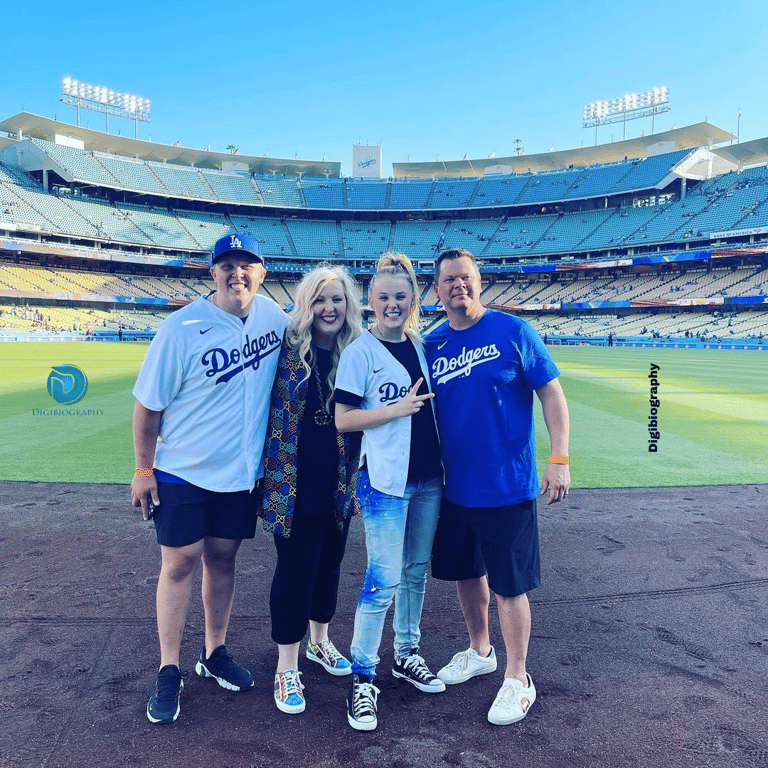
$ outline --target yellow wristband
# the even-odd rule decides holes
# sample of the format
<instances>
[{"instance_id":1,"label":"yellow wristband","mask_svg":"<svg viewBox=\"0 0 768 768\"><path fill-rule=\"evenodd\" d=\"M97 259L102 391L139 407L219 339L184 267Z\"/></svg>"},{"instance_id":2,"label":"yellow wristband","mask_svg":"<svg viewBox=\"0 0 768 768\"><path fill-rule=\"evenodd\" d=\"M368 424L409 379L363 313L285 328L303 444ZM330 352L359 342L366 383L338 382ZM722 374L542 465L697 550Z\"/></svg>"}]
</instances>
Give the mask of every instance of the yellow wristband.
<instances>
[{"instance_id":1,"label":"yellow wristband","mask_svg":"<svg viewBox=\"0 0 768 768\"><path fill-rule=\"evenodd\" d=\"M151 468L147 469L143 468L135 468L135 474L141 476L148 477L154 475L154 470Z\"/></svg>"},{"instance_id":2,"label":"yellow wristband","mask_svg":"<svg viewBox=\"0 0 768 768\"><path fill-rule=\"evenodd\" d=\"M549 463L568 465L570 462L570 456L550 455L549 459Z\"/></svg>"}]
</instances>

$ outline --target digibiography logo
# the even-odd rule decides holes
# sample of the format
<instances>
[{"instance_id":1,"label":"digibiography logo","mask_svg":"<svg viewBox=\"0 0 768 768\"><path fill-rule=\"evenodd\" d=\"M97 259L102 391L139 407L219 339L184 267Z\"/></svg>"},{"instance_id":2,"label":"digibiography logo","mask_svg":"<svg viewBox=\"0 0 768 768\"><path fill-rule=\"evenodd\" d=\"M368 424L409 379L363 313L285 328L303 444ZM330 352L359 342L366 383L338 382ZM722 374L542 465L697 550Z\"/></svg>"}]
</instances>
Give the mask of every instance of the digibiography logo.
<instances>
[{"instance_id":1,"label":"digibiography logo","mask_svg":"<svg viewBox=\"0 0 768 768\"><path fill-rule=\"evenodd\" d=\"M85 396L88 385L87 375L75 365L62 365L52 368L47 381L48 394L58 403L64 405L71 405L77 403Z\"/></svg>"}]
</instances>

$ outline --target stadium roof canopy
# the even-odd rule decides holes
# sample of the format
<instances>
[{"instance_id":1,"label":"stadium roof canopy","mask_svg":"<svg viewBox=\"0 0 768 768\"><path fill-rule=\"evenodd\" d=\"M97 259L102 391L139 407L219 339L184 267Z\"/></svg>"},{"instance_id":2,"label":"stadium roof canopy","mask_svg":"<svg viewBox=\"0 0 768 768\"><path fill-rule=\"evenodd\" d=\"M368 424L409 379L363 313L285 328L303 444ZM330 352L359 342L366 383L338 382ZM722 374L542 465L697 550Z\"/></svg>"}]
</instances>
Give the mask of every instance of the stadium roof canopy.
<instances>
[{"instance_id":1,"label":"stadium roof canopy","mask_svg":"<svg viewBox=\"0 0 768 768\"><path fill-rule=\"evenodd\" d=\"M293 160L217 152L161 144L93 130L25 112L20 113L0 122L0 130L14 136L16 140L25 137L32 137L52 142L56 142L56 135L65 136L82 141L85 149L147 160L202 168L221 169L223 163L233 161L247 165L251 173L297 176L302 175L316 177L328 176L339 177L341 173L341 162ZM15 140L0 138L0 149Z\"/></svg>"},{"instance_id":2,"label":"stadium roof canopy","mask_svg":"<svg viewBox=\"0 0 768 768\"><path fill-rule=\"evenodd\" d=\"M561 170L570 166L581 167L620 161L629 158L644 158L652 154L689 148L708 147L738 138L706 121L690 126L627 140L568 150L526 155L487 158L474 160L441 161L422 163L393 163L394 176L398 178L448 178L485 176L494 173L520 173L556 170Z\"/></svg>"},{"instance_id":3,"label":"stadium roof canopy","mask_svg":"<svg viewBox=\"0 0 768 768\"><path fill-rule=\"evenodd\" d=\"M762 138L750 141L717 148L713 150L714 153L737 164L741 168L767 163L768 161L768 138Z\"/></svg>"}]
</instances>

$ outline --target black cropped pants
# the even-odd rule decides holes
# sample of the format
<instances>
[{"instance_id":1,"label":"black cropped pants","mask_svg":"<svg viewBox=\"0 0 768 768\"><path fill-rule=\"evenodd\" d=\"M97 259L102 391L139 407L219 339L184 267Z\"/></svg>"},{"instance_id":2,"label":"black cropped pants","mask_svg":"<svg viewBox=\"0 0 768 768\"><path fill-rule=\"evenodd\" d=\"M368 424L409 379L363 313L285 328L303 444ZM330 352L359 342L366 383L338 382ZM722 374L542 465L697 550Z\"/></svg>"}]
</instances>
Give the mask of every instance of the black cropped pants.
<instances>
[{"instance_id":1,"label":"black cropped pants","mask_svg":"<svg viewBox=\"0 0 768 768\"><path fill-rule=\"evenodd\" d=\"M270 593L270 608L272 624L271 636L276 643L286 645L300 642L306 633L310 620L328 624L335 615L341 563L344 556L350 520L346 520L342 531L331 515L313 516L300 516L294 518L290 538L274 535L277 552L277 563Z\"/></svg>"}]
</instances>

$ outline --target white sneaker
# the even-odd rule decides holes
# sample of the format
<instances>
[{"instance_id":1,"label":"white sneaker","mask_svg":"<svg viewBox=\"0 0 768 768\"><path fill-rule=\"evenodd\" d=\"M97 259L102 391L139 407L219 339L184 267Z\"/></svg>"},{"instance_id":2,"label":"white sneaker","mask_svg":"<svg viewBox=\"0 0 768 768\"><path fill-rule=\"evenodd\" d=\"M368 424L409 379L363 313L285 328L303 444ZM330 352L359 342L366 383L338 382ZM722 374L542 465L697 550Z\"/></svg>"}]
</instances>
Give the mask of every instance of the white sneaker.
<instances>
[{"instance_id":1,"label":"white sneaker","mask_svg":"<svg viewBox=\"0 0 768 768\"><path fill-rule=\"evenodd\" d=\"M492 646L490 653L487 657L480 656L474 649L470 648L455 655L448 664L437 672L437 677L449 685L462 683L476 676L494 672L497 668L496 651Z\"/></svg>"},{"instance_id":2,"label":"white sneaker","mask_svg":"<svg viewBox=\"0 0 768 768\"><path fill-rule=\"evenodd\" d=\"M488 722L497 725L508 725L519 721L523 719L536 699L536 690L531 677L527 674L528 687L515 678L506 678L495 700L488 713Z\"/></svg>"}]
</instances>

